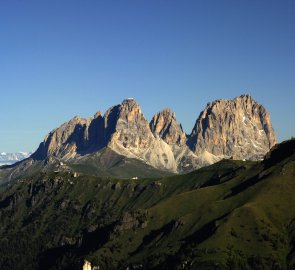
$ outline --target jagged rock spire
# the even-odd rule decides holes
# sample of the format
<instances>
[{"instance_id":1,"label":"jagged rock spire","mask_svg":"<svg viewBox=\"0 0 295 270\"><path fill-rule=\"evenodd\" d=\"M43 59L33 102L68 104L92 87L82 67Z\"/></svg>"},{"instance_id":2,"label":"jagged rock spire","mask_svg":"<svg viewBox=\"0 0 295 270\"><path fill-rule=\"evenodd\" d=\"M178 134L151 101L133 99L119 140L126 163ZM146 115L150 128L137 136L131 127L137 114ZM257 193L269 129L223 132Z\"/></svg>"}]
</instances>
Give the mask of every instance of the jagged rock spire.
<instances>
[{"instance_id":1,"label":"jagged rock spire","mask_svg":"<svg viewBox=\"0 0 295 270\"><path fill-rule=\"evenodd\" d=\"M181 126L177 121L175 113L169 109L165 109L154 116L149 124L135 99L124 99L121 104L112 107L103 115L99 112L92 118L84 119L80 117L75 117L58 128L49 133L36 152L32 155L33 159L44 160L49 157L54 157L60 159L72 159L78 156L96 152L105 147L109 148L122 156L139 159L155 167L172 171L186 171L213 163L223 158L232 157L236 159L261 159L276 142L276 137L271 123L269 114L263 106L258 103L250 95L243 95L231 100L217 100L208 104L198 118L190 136L186 135Z\"/></svg>"},{"instance_id":2,"label":"jagged rock spire","mask_svg":"<svg viewBox=\"0 0 295 270\"><path fill-rule=\"evenodd\" d=\"M155 115L152 119L150 123L150 126L151 130L155 136L158 136L164 140L167 144L172 145L178 144L176 145L182 146L186 144L186 135L183 131L181 124L177 122L175 113L171 111L171 109L167 108L160 112Z\"/></svg>"}]
</instances>

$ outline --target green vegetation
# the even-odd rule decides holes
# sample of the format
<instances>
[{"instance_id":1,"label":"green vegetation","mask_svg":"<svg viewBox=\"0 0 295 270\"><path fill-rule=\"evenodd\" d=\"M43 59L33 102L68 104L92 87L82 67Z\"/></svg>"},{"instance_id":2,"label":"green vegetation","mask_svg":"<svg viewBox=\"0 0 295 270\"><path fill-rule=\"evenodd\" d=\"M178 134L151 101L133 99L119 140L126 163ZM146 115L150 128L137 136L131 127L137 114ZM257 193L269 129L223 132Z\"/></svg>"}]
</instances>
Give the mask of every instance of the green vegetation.
<instances>
[{"instance_id":1,"label":"green vegetation","mask_svg":"<svg viewBox=\"0 0 295 270\"><path fill-rule=\"evenodd\" d=\"M105 160L106 153L101 154L100 152L89 155L84 158L77 161L77 163L67 163L67 166L73 170L84 174L98 176L107 176L121 178L121 179L135 177L137 176L150 178L155 177L172 175L172 173L164 170L160 170L153 167L139 160L123 157L116 154L112 154L112 157L107 157L112 160Z\"/></svg>"},{"instance_id":2,"label":"green vegetation","mask_svg":"<svg viewBox=\"0 0 295 270\"><path fill-rule=\"evenodd\" d=\"M181 269L295 269L295 139L280 145L269 154L266 160L261 163L225 160L213 165L188 174L157 178L127 179L81 175L75 178L69 173L39 173L21 180L0 195L0 269L82 269L84 258L103 269Z\"/></svg>"},{"instance_id":3,"label":"green vegetation","mask_svg":"<svg viewBox=\"0 0 295 270\"><path fill-rule=\"evenodd\" d=\"M54 172L58 172L62 173L69 172L77 172L88 175L103 177L114 177L122 179L129 179L133 177L140 177L151 178L169 176L174 175L170 171L157 169L140 160L127 157L120 155L108 148L102 148L100 151L84 155L74 159L69 160L66 162L52 156L44 160L36 160L29 158L16 164L7 166L2 166L0 170L0 192L2 191L1 186L5 188L8 184L12 184L20 179L32 177L41 172L45 172L49 173Z\"/></svg>"}]
</instances>

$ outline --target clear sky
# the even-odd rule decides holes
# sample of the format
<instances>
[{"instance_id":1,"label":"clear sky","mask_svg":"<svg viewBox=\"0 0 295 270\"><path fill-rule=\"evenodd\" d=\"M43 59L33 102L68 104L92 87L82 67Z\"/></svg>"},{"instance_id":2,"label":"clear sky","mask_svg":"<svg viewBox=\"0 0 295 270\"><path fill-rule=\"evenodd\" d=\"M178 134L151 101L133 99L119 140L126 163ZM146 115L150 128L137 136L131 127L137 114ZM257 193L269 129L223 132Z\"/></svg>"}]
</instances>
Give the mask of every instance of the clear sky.
<instances>
[{"instance_id":1,"label":"clear sky","mask_svg":"<svg viewBox=\"0 0 295 270\"><path fill-rule=\"evenodd\" d=\"M165 106L175 111L186 132L190 133L196 119L200 112L208 102L220 98L232 98L244 93L249 93L269 110L275 130L280 141L295 135L295 1L250 0L246 1L212 0L208 1L186 0L135 0L107 1L89 0L85 1L67 0L24 1L2 0L0 4L0 145L0 151L9 152L35 150L46 134L54 128L76 115L84 117L92 116L98 110L105 112L110 106L120 103L124 98L133 97L137 100L148 120Z\"/></svg>"}]
</instances>

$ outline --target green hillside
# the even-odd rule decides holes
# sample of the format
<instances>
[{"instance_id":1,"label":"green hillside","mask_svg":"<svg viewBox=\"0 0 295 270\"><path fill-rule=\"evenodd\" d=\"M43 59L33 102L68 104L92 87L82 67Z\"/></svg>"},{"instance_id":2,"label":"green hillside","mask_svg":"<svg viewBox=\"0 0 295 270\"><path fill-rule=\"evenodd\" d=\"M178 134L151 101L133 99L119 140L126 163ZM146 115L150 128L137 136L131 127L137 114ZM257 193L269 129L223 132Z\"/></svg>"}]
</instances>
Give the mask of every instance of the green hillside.
<instances>
[{"instance_id":1,"label":"green hillside","mask_svg":"<svg viewBox=\"0 0 295 270\"><path fill-rule=\"evenodd\" d=\"M291 140L277 146L262 163L226 160L188 174L150 179L144 178L135 180L81 175L75 178L71 173L39 173L21 180L0 195L0 269L81 269L85 258L100 269L295 269L295 140Z\"/></svg>"},{"instance_id":2,"label":"green hillside","mask_svg":"<svg viewBox=\"0 0 295 270\"><path fill-rule=\"evenodd\" d=\"M66 161L60 160L59 158L52 156L44 160L36 160L29 158L12 165L0 166L0 191L1 188L13 183L21 178L27 178L36 175L37 173L44 172L48 173L57 172L63 173L68 172L76 172L88 175L104 177L130 178L135 177L146 177L148 178L170 176L174 174L166 170L161 170L153 167L143 161L133 158L128 158L119 154L108 148L104 148L99 151L81 156L77 158Z\"/></svg>"}]
</instances>

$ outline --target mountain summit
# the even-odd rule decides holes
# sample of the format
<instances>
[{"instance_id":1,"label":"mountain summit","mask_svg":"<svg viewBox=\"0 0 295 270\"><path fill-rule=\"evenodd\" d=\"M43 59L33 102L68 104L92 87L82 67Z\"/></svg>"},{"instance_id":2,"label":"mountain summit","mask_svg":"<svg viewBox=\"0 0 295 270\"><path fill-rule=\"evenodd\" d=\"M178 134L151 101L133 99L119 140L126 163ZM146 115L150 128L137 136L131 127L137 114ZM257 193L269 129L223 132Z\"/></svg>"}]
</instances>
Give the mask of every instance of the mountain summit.
<instances>
[{"instance_id":1,"label":"mountain summit","mask_svg":"<svg viewBox=\"0 0 295 270\"><path fill-rule=\"evenodd\" d=\"M244 159L255 160L262 159L267 152L277 143L276 137L272 126L269 114L263 106L258 103L249 95L243 95L231 100L218 100L208 104L198 118L190 136L190 144L194 152L198 154L205 150L217 156L221 155L231 157L234 159Z\"/></svg>"},{"instance_id":2,"label":"mountain summit","mask_svg":"<svg viewBox=\"0 0 295 270\"><path fill-rule=\"evenodd\" d=\"M169 145L175 145L182 146L186 144L186 135L183 130L181 124L178 123L176 119L176 115L171 109L167 108L156 114L152 119L150 123L150 128L154 135L158 136L162 139Z\"/></svg>"},{"instance_id":3,"label":"mountain summit","mask_svg":"<svg viewBox=\"0 0 295 270\"><path fill-rule=\"evenodd\" d=\"M150 129L148 121L145 118L139 106L134 99L126 99L121 104L111 108L106 113L104 117L107 137L106 145L116 152L130 158L136 158L144 161L156 168L165 169L176 172L177 168L172 152L168 145L164 141L159 138L155 138Z\"/></svg>"},{"instance_id":4,"label":"mountain summit","mask_svg":"<svg viewBox=\"0 0 295 270\"><path fill-rule=\"evenodd\" d=\"M260 160L276 143L276 137L271 122L269 114L263 106L258 103L249 95L243 95L231 100L217 100L207 105L198 118L190 135L185 134L180 123L176 120L176 114L170 109L165 109L155 115L149 123L144 116L138 103L133 99L124 99L121 104L110 107L103 116L99 111L93 117L85 119L77 116L62 125L48 134L35 153L27 160L21 163L23 172L25 167L34 165L39 170L44 167L52 169L50 164L61 163L65 163L71 168L75 163L75 171L83 165L91 166L95 170L103 164L103 172L99 169L99 174L109 174L115 167L126 172L125 167L132 174L140 162L141 172L146 170L147 166L163 171L175 173L187 172L216 162L225 158L253 160ZM10 168L9 174L16 178L18 173L12 171L16 168ZM133 167L130 171L130 163Z\"/></svg>"}]
</instances>

